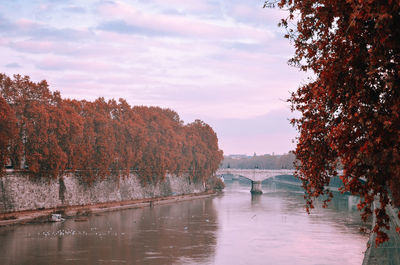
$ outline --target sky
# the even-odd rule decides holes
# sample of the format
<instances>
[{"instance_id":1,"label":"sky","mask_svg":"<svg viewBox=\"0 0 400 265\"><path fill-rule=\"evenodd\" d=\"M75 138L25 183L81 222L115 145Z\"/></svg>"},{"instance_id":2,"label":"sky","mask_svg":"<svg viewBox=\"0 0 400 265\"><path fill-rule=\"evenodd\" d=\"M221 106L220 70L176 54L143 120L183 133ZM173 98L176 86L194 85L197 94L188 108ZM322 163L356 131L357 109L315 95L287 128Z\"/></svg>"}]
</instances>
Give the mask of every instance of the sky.
<instances>
[{"instance_id":1,"label":"sky","mask_svg":"<svg viewBox=\"0 0 400 265\"><path fill-rule=\"evenodd\" d=\"M176 110L185 124L199 118L212 126L219 139L219 145L225 154L282 154L294 149L296 132L287 119L293 117L286 99L307 79L305 74L287 64L288 59L294 54L294 49L284 37L284 29L278 27L279 20L288 14L278 9L263 9L263 0L133 0L129 1L89 0L82 1L74 0L10 0L0 2L0 72L10 75L16 74L27 75L34 81L47 80L52 91L59 90L64 98L93 100L99 97L110 98L124 98L132 105L159 106Z\"/></svg>"}]
</instances>

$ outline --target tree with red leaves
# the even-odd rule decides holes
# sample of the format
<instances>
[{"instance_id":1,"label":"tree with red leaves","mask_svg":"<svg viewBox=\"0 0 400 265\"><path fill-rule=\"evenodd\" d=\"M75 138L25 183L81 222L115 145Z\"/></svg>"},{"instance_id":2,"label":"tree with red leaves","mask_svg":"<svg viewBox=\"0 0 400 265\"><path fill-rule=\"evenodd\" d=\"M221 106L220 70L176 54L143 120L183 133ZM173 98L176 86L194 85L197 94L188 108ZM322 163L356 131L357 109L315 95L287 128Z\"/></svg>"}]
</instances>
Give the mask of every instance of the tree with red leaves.
<instances>
[{"instance_id":1,"label":"tree with red leaves","mask_svg":"<svg viewBox=\"0 0 400 265\"><path fill-rule=\"evenodd\" d=\"M292 109L301 113L301 118L292 120L300 134L295 152L298 160L297 174L303 181L303 185L306 191L307 209L313 208L313 199L322 195L328 195L328 201L332 194L325 187L329 184L330 176L336 175L338 163L343 164L343 191L348 191L361 197L359 206L364 220L373 213L377 218L376 226L372 230L377 233L376 243L378 244L388 239L382 228L389 229L389 218L384 208L389 204L400 206L400 41L400 0L380 1L326 0L318 1L282 0L274 3L267 1L266 5L276 5L289 11L289 16L280 23L287 31L287 36L296 48L295 56L289 62L305 71L311 70L315 78L298 89L291 97ZM372 213L372 204L376 197L380 202Z\"/></svg>"},{"instance_id":2,"label":"tree with red leaves","mask_svg":"<svg viewBox=\"0 0 400 265\"><path fill-rule=\"evenodd\" d=\"M218 168L223 158L223 152L218 149L218 137L209 125L200 120L197 120L192 123L188 124L185 129L186 131L186 139L185 143L186 145L184 156L190 159L188 165L189 173L192 180L197 181L201 180L204 184L206 181L208 176L212 175Z\"/></svg>"},{"instance_id":3,"label":"tree with red leaves","mask_svg":"<svg viewBox=\"0 0 400 265\"><path fill-rule=\"evenodd\" d=\"M141 176L144 183L154 183L164 179L167 173L174 173L182 158L179 152L179 135L181 130L182 124L178 115L174 112L168 109L162 109L158 107L152 107L136 106L132 110L143 119L145 124L145 130L146 140L140 161L137 165L138 174Z\"/></svg>"},{"instance_id":4,"label":"tree with red leaves","mask_svg":"<svg viewBox=\"0 0 400 265\"><path fill-rule=\"evenodd\" d=\"M10 148L11 142L13 138L16 133L16 120L15 115L12 110L4 99L4 98L0 96L0 178L4 172L4 165L8 162L10 154Z\"/></svg>"},{"instance_id":5,"label":"tree with red leaves","mask_svg":"<svg viewBox=\"0 0 400 265\"><path fill-rule=\"evenodd\" d=\"M217 138L212 128L203 122L198 121L185 126L175 111L156 107L137 106L132 108L125 100L120 99L118 103L114 100L105 101L102 97L93 102L62 99L59 92L51 92L46 81L32 82L28 76L15 75L13 80L4 74L0 74L0 170L3 170L5 161L10 158L15 169L25 169L33 178L62 178L65 172L74 172L80 176L83 182L90 184L100 178L128 176L133 170L139 177L143 184L155 184L164 180L168 173L183 177L190 175L194 180L205 182L215 173L222 158L222 152L218 148Z\"/></svg>"},{"instance_id":6,"label":"tree with red leaves","mask_svg":"<svg viewBox=\"0 0 400 265\"><path fill-rule=\"evenodd\" d=\"M17 121L18 133L14 134L12 143L10 147L10 157L15 167L17 168L28 165L32 176L36 177L49 176L56 178L63 173L67 160L67 155L59 145L60 129L57 125L57 121L60 117L57 112L58 108L57 104L61 99L58 92L51 93L45 80L38 83L31 82L29 77L16 75L13 80L1 73L0 82L1 94L9 105L15 112ZM24 162L21 166L22 160Z\"/></svg>"}]
</instances>

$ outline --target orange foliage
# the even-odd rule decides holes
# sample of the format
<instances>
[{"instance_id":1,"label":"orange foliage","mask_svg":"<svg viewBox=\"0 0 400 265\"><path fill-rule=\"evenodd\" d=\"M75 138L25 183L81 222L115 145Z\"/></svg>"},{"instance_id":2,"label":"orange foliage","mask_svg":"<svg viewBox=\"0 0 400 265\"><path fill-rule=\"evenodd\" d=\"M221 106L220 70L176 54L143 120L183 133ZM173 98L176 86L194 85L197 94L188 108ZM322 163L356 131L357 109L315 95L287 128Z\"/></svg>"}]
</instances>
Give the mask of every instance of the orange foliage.
<instances>
[{"instance_id":1,"label":"orange foliage","mask_svg":"<svg viewBox=\"0 0 400 265\"><path fill-rule=\"evenodd\" d=\"M24 165L33 177L59 178L68 170L82 176L83 180L89 183L99 178L127 176L132 171L138 175L143 183L156 183L163 180L167 173L190 177L194 181L206 182L216 171L222 158L222 151L219 150L217 137L212 128L200 120L185 126L177 113L169 109L162 109L158 107L131 107L124 99L106 101L102 97L93 102L62 99L58 92L51 93L45 80L39 83L31 82L29 78L17 75L12 79L0 73L0 92L4 99L0 98L0 114L2 130L0 135L1 159L11 158L16 169Z\"/></svg>"},{"instance_id":2,"label":"orange foliage","mask_svg":"<svg viewBox=\"0 0 400 265\"><path fill-rule=\"evenodd\" d=\"M0 177L4 172L4 166L8 161L10 153L10 145L12 137L16 134L16 122L15 115L12 110L6 102L3 97L0 97Z\"/></svg>"},{"instance_id":3,"label":"orange foliage","mask_svg":"<svg viewBox=\"0 0 400 265\"><path fill-rule=\"evenodd\" d=\"M324 194L333 195L323 188L329 184L330 176L337 174L336 170L338 163L342 164L344 171L342 176L344 191L348 191L361 197L359 208L364 211L361 216L365 219L372 214L371 206L376 196L380 203L374 213L377 218L377 226L373 229L377 234L377 244L387 240L387 236L381 229L389 226L389 219L384 207L390 203L388 187L392 193L395 205L400 206L400 60L400 1L358 1L340 0L302 1L280 0L278 6L289 10L289 17L279 23L288 30L286 37L291 39L296 49L295 55L289 62L305 71L312 70L316 79L300 87L292 96L290 100L293 109L302 113L302 117L292 121L300 133L296 150L296 156L299 161L297 174L302 180L305 188L308 208L312 208L313 199Z\"/></svg>"}]
</instances>

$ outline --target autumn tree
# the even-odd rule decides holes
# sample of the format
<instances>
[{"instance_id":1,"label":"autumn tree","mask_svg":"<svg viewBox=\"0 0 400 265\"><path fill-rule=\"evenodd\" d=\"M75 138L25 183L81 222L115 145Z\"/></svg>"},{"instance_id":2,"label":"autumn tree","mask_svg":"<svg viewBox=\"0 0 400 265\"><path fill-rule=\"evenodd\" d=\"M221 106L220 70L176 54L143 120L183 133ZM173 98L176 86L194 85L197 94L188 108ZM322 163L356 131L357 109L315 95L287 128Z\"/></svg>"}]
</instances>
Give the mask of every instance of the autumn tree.
<instances>
[{"instance_id":1,"label":"autumn tree","mask_svg":"<svg viewBox=\"0 0 400 265\"><path fill-rule=\"evenodd\" d=\"M80 103L76 100L62 99L59 97L57 97L57 106L53 109L53 113L57 118L53 121L55 122L54 126L58 129L56 130L60 147L67 156L66 170L70 171L74 171L82 168L79 158L78 154L82 151L81 147L83 139L83 126L84 120L78 111Z\"/></svg>"},{"instance_id":2,"label":"autumn tree","mask_svg":"<svg viewBox=\"0 0 400 265\"><path fill-rule=\"evenodd\" d=\"M186 146L184 155L190 157L188 168L190 175L194 181L201 181L205 183L208 177L214 174L218 168L223 158L223 152L218 147L218 139L215 133L209 125L200 120L196 120L195 122L191 123L186 126Z\"/></svg>"},{"instance_id":3,"label":"autumn tree","mask_svg":"<svg viewBox=\"0 0 400 265\"><path fill-rule=\"evenodd\" d=\"M142 176L145 183L155 183L159 180L165 178L166 174L174 172L179 161L181 158L177 152L179 152L179 143L178 139L179 131L181 125L180 120L178 115L170 115L173 111L166 109L162 109L158 107L153 107L137 106L132 109L143 119L145 126L145 132L147 139L142 153L142 157L137 166L138 174Z\"/></svg>"},{"instance_id":4,"label":"autumn tree","mask_svg":"<svg viewBox=\"0 0 400 265\"><path fill-rule=\"evenodd\" d=\"M75 105L79 114L83 118L82 138L79 139L79 145L76 150L75 154L76 158L74 167L79 170L78 173L83 176L85 181L90 183L99 178L104 178L111 174L111 166L115 158L115 140L114 129L111 122L111 114L109 105L105 102L104 98L100 98L93 102L89 102L84 100Z\"/></svg>"},{"instance_id":5,"label":"autumn tree","mask_svg":"<svg viewBox=\"0 0 400 265\"><path fill-rule=\"evenodd\" d=\"M109 103L111 108L112 124L116 141L114 146L115 158L112 165L113 171L123 176L128 176L130 172L138 167L143 154L143 150L147 139L145 134L144 123L143 119L138 114L134 112L129 104L123 99L119 99L119 103L112 99Z\"/></svg>"},{"instance_id":6,"label":"autumn tree","mask_svg":"<svg viewBox=\"0 0 400 265\"><path fill-rule=\"evenodd\" d=\"M378 218L373 231L377 233L376 244L387 240L387 235L382 231L389 228L389 218L384 208L389 204L400 205L400 70L400 0L380 1L370 1L330 0L316 1L282 0L275 3L280 7L288 10L289 16L281 21L280 25L287 29L287 36L295 46L296 52L290 63L305 71L312 71L314 78L291 95L292 110L301 112L301 117L292 121L300 133L296 150L296 154L298 161L297 174L303 181L305 189L308 209L313 207L313 199L321 195L333 196L325 187L329 184L330 176L337 174L337 166L339 162L343 165L343 191L348 191L361 197L359 207L365 220L372 212ZM378 198L379 202L372 211L373 198ZM266 5L275 5L267 1Z\"/></svg>"},{"instance_id":7,"label":"autumn tree","mask_svg":"<svg viewBox=\"0 0 400 265\"><path fill-rule=\"evenodd\" d=\"M15 75L13 80L1 74L0 81L1 94L14 111L16 115L18 131L10 148L10 157L16 168L20 167L22 161L29 166L29 170L32 176L38 177L43 176L56 178L63 173L67 160L67 155L62 149L59 144L60 129L57 125L57 120L61 117L56 113L58 108L57 103L60 99L58 92L51 93L45 80L38 83L33 82L26 76Z\"/></svg>"},{"instance_id":8,"label":"autumn tree","mask_svg":"<svg viewBox=\"0 0 400 265\"><path fill-rule=\"evenodd\" d=\"M0 176L2 176L4 169L4 165L8 162L10 154L10 147L12 140L15 136L16 132L16 122L15 115L10 107L4 99L4 98L0 96Z\"/></svg>"},{"instance_id":9,"label":"autumn tree","mask_svg":"<svg viewBox=\"0 0 400 265\"><path fill-rule=\"evenodd\" d=\"M215 172L222 158L222 151L218 150L217 136L209 125L199 121L185 126L176 111L157 107L131 106L122 98L118 101L99 98L94 101L63 99L59 92L51 92L46 81L34 82L27 76L15 75L13 79L0 73L0 150L1 170L3 169L5 160L11 159L14 168L28 171L33 178L62 178L65 172L72 172L80 176L84 182L89 183L107 177L127 176L133 172L138 175L143 184L154 184L164 180L167 174L173 174L184 177L191 172L192 180L205 182Z\"/></svg>"}]
</instances>

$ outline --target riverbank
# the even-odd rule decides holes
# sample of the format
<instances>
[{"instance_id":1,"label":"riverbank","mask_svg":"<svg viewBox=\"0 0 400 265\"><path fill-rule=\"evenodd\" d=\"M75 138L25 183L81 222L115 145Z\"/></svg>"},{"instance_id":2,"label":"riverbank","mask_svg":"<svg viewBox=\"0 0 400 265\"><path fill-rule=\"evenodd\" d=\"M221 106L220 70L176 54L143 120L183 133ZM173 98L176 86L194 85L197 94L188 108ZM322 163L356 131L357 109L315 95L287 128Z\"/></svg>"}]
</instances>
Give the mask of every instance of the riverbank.
<instances>
[{"instance_id":1,"label":"riverbank","mask_svg":"<svg viewBox=\"0 0 400 265\"><path fill-rule=\"evenodd\" d=\"M398 217L398 209L395 208L389 205L386 209L390 219L390 230L385 231L389 237L389 241L382 244L375 248L375 242L376 234L372 232L367 247L362 265L395 265L400 264L400 236L396 231L396 227L400 227L400 221ZM376 219L373 215L373 223L372 227L375 225Z\"/></svg>"},{"instance_id":2,"label":"riverbank","mask_svg":"<svg viewBox=\"0 0 400 265\"><path fill-rule=\"evenodd\" d=\"M116 211L130 209L149 207L171 203L204 198L215 196L218 194L215 190L205 192L192 194L188 194L176 196L160 197L141 199L128 201L99 203L98 204L73 206L57 207L53 209L32 210L17 212L5 213L0 216L0 226L22 224L36 222L45 222L50 220L50 215L54 213L61 213L64 218L86 216L86 215L97 214L103 212Z\"/></svg>"},{"instance_id":3,"label":"riverbank","mask_svg":"<svg viewBox=\"0 0 400 265\"><path fill-rule=\"evenodd\" d=\"M26 173L9 171L6 175L0 178L0 225L29 222L35 220L44 219L52 213L61 213L67 216L79 215L106 211L148 206L194 198L201 196L206 196L210 194L206 189L206 185L201 182L194 182L187 176L167 175L164 180L153 184L142 185L140 178L133 173L126 177L100 179L89 184L85 182L78 176L70 173L65 175L61 178L52 180L36 179L31 179Z\"/></svg>"},{"instance_id":4,"label":"riverbank","mask_svg":"<svg viewBox=\"0 0 400 265\"><path fill-rule=\"evenodd\" d=\"M304 204L303 195L291 189L277 188L271 183L265 183L262 196L251 196L249 183L238 181L226 181L226 187L222 195L154 206L132 209L67 218L64 222L52 223L42 223L0 227L1 246L0 251L0 264L147 264L151 265L168 264L224 264L239 265L243 264L264 265L267 260L270 264L285 265L309 265L318 262L328 265L361 265L368 235L359 234L359 228L362 224L357 209L347 206L347 196L339 194L334 197L329 211L319 207L309 216L302 208Z\"/></svg>"}]
</instances>

